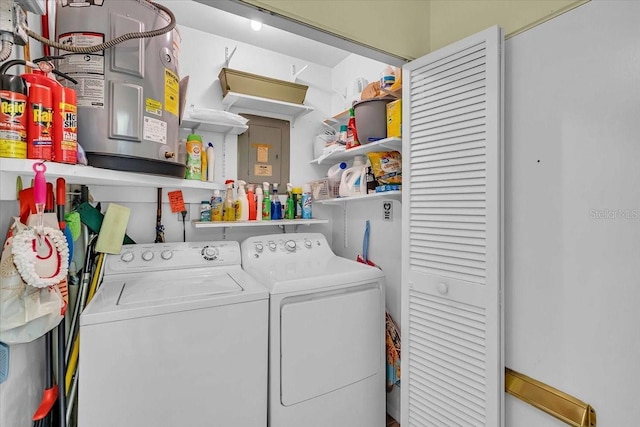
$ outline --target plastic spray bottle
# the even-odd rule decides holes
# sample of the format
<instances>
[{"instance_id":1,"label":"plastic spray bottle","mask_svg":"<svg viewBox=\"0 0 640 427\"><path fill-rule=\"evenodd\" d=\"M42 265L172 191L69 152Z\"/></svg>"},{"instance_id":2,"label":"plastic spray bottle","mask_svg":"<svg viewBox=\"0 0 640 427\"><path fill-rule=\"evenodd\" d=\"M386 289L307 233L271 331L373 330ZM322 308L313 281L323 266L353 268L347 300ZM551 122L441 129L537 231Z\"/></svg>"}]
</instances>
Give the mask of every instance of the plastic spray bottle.
<instances>
[{"instance_id":1,"label":"plastic spray bottle","mask_svg":"<svg viewBox=\"0 0 640 427\"><path fill-rule=\"evenodd\" d=\"M254 185L252 184L248 184L247 187L247 197L246 195L248 202L248 220L256 220L257 215L256 212L256 200L254 192Z\"/></svg>"},{"instance_id":2,"label":"plastic spray bottle","mask_svg":"<svg viewBox=\"0 0 640 427\"><path fill-rule=\"evenodd\" d=\"M224 201L223 206L223 221L235 221L235 208L234 203L233 188L234 180L226 180L225 183L227 187Z\"/></svg>"},{"instance_id":3,"label":"plastic spray bottle","mask_svg":"<svg viewBox=\"0 0 640 427\"><path fill-rule=\"evenodd\" d=\"M294 219L295 217L295 202L293 193L293 189L291 183L287 183L287 198L286 203L285 218L288 219Z\"/></svg>"},{"instance_id":4,"label":"plastic spray bottle","mask_svg":"<svg viewBox=\"0 0 640 427\"><path fill-rule=\"evenodd\" d=\"M302 217L302 187L294 187L293 190L294 199L295 207L295 219L301 219Z\"/></svg>"},{"instance_id":5,"label":"plastic spray bottle","mask_svg":"<svg viewBox=\"0 0 640 427\"><path fill-rule=\"evenodd\" d=\"M213 197L211 199L211 221L222 221L223 217L223 201L219 190L215 189L213 193Z\"/></svg>"},{"instance_id":6,"label":"plastic spray bottle","mask_svg":"<svg viewBox=\"0 0 640 427\"><path fill-rule=\"evenodd\" d=\"M247 221L249 217L248 204L247 193L246 195L245 188L246 182L242 180L237 180L238 188L238 193L237 198L235 202L235 219L239 221Z\"/></svg>"},{"instance_id":7,"label":"plastic spray bottle","mask_svg":"<svg viewBox=\"0 0 640 427\"><path fill-rule=\"evenodd\" d=\"M260 222L263 218L263 192L262 188L258 185L256 189L256 207L255 214L256 212L256 217L255 219Z\"/></svg>"},{"instance_id":8,"label":"plastic spray bottle","mask_svg":"<svg viewBox=\"0 0 640 427\"><path fill-rule=\"evenodd\" d=\"M264 196L263 203L262 216L263 220L271 220L271 201L269 192L269 188L270 184L267 182L263 182L263 186Z\"/></svg>"},{"instance_id":9,"label":"plastic spray bottle","mask_svg":"<svg viewBox=\"0 0 640 427\"><path fill-rule=\"evenodd\" d=\"M278 183L273 183L273 189L271 197L271 220L278 220L282 219L282 205L279 198L278 193Z\"/></svg>"}]
</instances>

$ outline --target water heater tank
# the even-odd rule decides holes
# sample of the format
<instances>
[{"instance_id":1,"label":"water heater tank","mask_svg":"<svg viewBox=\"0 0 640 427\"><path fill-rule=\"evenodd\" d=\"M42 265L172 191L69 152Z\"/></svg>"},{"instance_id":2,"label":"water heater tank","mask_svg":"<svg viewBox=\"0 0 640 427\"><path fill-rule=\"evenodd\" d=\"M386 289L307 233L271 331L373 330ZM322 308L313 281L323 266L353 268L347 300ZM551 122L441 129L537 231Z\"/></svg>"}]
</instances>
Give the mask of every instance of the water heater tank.
<instances>
[{"instance_id":1,"label":"water heater tank","mask_svg":"<svg viewBox=\"0 0 640 427\"><path fill-rule=\"evenodd\" d=\"M77 84L63 83L76 89L78 109L78 141L86 152L90 165L103 168L184 177L185 166L177 161L179 122L179 81L178 68L179 34L174 30L158 36L144 39L132 39L102 51L87 54L58 51L65 58L58 61L58 69L77 80ZM56 37L58 42L78 46L96 45L127 33L149 31L166 27L170 22L170 16L146 0L124 0L114 1L92 0L58 0L56 12Z\"/></svg>"}]
</instances>

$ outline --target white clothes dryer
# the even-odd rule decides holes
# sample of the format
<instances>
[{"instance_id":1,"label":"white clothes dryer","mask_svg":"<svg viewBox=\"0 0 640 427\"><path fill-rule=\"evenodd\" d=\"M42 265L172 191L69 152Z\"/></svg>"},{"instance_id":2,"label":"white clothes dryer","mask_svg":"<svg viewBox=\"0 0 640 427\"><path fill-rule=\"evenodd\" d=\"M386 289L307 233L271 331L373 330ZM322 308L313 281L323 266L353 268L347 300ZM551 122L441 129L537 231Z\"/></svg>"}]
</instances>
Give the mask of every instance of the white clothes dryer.
<instances>
[{"instance_id":1,"label":"white clothes dryer","mask_svg":"<svg viewBox=\"0 0 640 427\"><path fill-rule=\"evenodd\" d=\"M325 237L318 233L301 233L250 237L241 244L244 269L268 288L270 293L269 334L269 405L268 418L270 427L383 427L385 423L385 364L384 325L385 315L384 276L381 270L337 256L333 253Z\"/></svg>"},{"instance_id":2,"label":"white clothes dryer","mask_svg":"<svg viewBox=\"0 0 640 427\"><path fill-rule=\"evenodd\" d=\"M268 291L241 269L240 246L236 241L212 242L124 245L120 255L107 255L103 283L82 314L80 320L79 399L79 425L94 427L163 427L215 425L226 426L267 426Z\"/></svg>"}]
</instances>

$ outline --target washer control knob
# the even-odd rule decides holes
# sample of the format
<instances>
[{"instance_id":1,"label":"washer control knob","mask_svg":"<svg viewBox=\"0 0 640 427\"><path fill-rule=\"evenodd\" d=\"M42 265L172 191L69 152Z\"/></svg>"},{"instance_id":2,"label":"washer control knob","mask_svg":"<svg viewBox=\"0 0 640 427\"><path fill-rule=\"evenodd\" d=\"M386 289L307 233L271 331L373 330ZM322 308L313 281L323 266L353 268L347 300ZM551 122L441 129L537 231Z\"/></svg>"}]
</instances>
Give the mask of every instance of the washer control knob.
<instances>
[{"instance_id":1,"label":"washer control knob","mask_svg":"<svg viewBox=\"0 0 640 427\"><path fill-rule=\"evenodd\" d=\"M135 257L133 252L131 251L125 251L121 256L121 260L126 263L133 261L134 257Z\"/></svg>"},{"instance_id":2,"label":"washer control knob","mask_svg":"<svg viewBox=\"0 0 640 427\"><path fill-rule=\"evenodd\" d=\"M269 249L273 252L275 252L277 248L277 246L275 242L271 241L268 244Z\"/></svg>"},{"instance_id":3,"label":"washer control knob","mask_svg":"<svg viewBox=\"0 0 640 427\"><path fill-rule=\"evenodd\" d=\"M219 253L217 248L215 247L209 246L205 246L202 251L202 255L204 259L209 260L213 260L217 259Z\"/></svg>"},{"instance_id":4,"label":"washer control knob","mask_svg":"<svg viewBox=\"0 0 640 427\"><path fill-rule=\"evenodd\" d=\"M285 247L288 252L294 252L296 249L296 242L293 240L289 240L285 242Z\"/></svg>"},{"instance_id":5,"label":"washer control knob","mask_svg":"<svg viewBox=\"0 0 640 427\"><path fill-rule=\"evenodd\" d=\"M150 251L146 251L141 254L143 261L151 261L154 257L154 253Z\"/></svg>"},{"instance_id":6,"label":"washer control knob","mask_svg":"<svg viewBox=\"0 0 640 427\"><path fill-rule=\"evenodd\" d=\"M264 248L265 247L261 244L259 243L255 245L255 248L256 252L260 252L259 253L263 252Z\"/></svg>"},{"instance_id":7,"label":"washer control knob","mask_svg":"<svg viewBox=\"0 0 640 427\"><path fill-rule=\"evenodd\" d=\"M161 252L161 258L164 260L168 260L172 258L173 256L173 252L169 250L165 250Z\"/></svg>"},{"instance_id":8,"label":"washer control knob","mask_svg":"<svg viewBox=\"0 0 640 427\"><path fill-rule=\"evenodd\" d=\"M312 246L312 242L309 240L305 240L304 244L306 248L309 248L309 250Z\"/></svg>"}]
</instances>

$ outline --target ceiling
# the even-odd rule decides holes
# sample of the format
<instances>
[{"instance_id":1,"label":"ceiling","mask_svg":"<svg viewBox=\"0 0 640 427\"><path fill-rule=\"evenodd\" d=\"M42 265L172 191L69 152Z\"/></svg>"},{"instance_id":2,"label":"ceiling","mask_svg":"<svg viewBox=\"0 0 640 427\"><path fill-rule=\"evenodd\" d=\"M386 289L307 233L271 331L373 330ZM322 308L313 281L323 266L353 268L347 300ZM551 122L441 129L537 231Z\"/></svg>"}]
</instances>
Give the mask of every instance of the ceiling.
<instances>
[{"instance_id":1,"label":"ceiling","mask_svg":"<svg viewBox=\"0 0 640 427\"><path fill-rule=\"evenodd\" d=\"M178 25L185 26L241 42L260 47L309 62L333 68L351 53L345 50L273 27L264 24L260 31L253 31L250 26L250 20L241 16L219 9L214 6L216 2L205 4L190 0L155 0L155 2L167 7L174 13Z\"/></svg>"}]
</instances>

